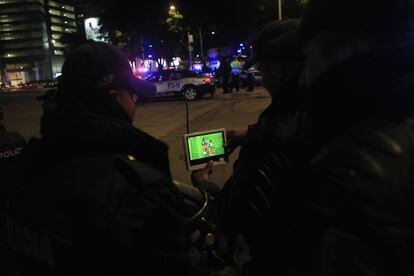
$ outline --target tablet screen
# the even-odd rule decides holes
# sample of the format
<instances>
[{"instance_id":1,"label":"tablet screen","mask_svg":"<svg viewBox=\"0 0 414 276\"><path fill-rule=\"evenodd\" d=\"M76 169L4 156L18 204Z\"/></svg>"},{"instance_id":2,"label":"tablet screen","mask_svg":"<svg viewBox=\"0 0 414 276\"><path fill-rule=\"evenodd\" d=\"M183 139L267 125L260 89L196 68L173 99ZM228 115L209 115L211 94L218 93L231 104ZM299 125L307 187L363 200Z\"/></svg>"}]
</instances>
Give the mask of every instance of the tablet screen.
<instances>
[{"instance_id":1,"label":"tablet screen","mask_svg":"<svg viewBox=\"0 0 414 276\"><path fill-rule=\"evenodd\" d=\"M186 137L189 157L190 165L195 165L199 164L206 163L210 160L218 160L225 155L224 143L225 143L225 135L223 131L216 132L191 136Z\"/></svg>"}]
</instances>

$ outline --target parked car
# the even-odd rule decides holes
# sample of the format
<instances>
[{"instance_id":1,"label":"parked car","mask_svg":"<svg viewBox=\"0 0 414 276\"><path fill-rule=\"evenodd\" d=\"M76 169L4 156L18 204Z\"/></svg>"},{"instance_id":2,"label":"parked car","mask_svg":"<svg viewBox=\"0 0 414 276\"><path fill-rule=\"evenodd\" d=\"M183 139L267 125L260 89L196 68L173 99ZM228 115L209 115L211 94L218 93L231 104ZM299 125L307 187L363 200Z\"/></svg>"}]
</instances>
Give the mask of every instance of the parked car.
<instances>
[{"instance_id":1,"label":"parked car","mask_svg":"<svg viewBox=\"0 0 414 276\"><path fill-rule=\"evenodd\" d=\"M37 88L37 85L33 82L28 82L24 83L20 83L18 86L18 89L30 89Z\"/></svg>"},{"instance_id":2,"label":"parked car","mask_svg":"<svg viewBox=\"0 0 414 276\"><path fill-rule=\"evenodd\" d=\"M190 101L202 98L204 95L209 94L212 98L216 90L215 89L213 77L200 74L187 70L166 70L153 73L146 78L147 81L154 83L157 89L156 94L156 98L171 97L185 98Z\"/></svg>"},{"instance_id":3,"label":"parked car","mask_svg":"<svg viewBox=\"0 0 414 276\"><path fill-rule=\"evenodd\" d=\"M19 84L18 88L21 89L25 89L44 88L52 88L57 86L57 81L55 80L37 80L33 81L30 81L23 84Z\"/></svg>"},{"instance_id":4,"label":"parked car","mask_svg":"<svg viewBox=\"0 0 414 276\"><path fill-rule=\"evenodd\" d=\"M43 84L43 87L46 88L52 88L57 87L57 80L45 80Z\"/></svg>"},{"instance_id":5,"label":"parked car","mask_svg":"<svg viewBox=\"0 0 414 276\"><path fill-rule=\"evenodd\" d=\"M15 87L7 83L1 83L0 86L0 92L4 92L9 91L15 88Z\"/></svg>"}]
</instances>

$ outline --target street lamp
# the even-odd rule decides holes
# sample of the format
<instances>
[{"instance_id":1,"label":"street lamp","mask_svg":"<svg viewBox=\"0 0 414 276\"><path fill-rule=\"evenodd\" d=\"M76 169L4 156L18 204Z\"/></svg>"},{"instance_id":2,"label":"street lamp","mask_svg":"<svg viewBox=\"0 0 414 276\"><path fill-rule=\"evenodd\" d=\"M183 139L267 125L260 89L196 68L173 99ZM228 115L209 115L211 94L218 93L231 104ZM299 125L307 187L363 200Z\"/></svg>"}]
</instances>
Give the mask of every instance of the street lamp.
<instances>
[{"instance_id":1,"label":"street lamp","mask_svg":"<svg viewBox=\"0 0 414 276\"><path fill-rule=\"evenodd\" d=\"M170 10L175 10L177 8L173 5L171 5L170 8Z\"/></svg>"}]
</instances>

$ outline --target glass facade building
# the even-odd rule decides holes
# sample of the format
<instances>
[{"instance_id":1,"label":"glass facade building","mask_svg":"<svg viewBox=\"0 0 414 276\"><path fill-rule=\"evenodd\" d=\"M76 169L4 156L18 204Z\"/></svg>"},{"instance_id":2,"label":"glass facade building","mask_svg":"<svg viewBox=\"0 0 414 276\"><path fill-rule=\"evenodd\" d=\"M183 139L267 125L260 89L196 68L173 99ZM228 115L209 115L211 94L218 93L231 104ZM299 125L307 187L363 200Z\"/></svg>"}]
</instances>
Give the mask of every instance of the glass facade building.
<instances>
[{"instance_id":1,"label":"glass facade building","mask_svg":"<svg viewBox=\"0 0 414 276\"><path fill-rule=\"evenodd\" d=\"M10 82L15 85L33 80L50 79L54 78L60 73L64 58L63 53L63 46L58 40L63 33L77 32L75 8L70 1L24 0L0 0L0 64L3 82Z\"/></svg>"}]
</instances>

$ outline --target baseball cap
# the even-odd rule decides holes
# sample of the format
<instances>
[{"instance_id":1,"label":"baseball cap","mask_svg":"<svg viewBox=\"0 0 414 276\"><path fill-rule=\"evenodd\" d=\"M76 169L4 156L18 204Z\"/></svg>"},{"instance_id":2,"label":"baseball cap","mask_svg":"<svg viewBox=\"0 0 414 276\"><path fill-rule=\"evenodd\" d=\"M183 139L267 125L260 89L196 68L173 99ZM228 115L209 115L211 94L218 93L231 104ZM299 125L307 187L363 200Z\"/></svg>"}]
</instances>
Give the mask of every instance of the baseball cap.
<instances>
[{"instance_id":1,"label":"baseball cap","mask_svg":"<svg viewBox=\"0 0 414 276\"><path fill-rule=\"evenodd\" d=\"M114 46L103 42L87 42L75 48L66 59L62 68L62 74L59 78L59 81L67 80L84 81L91 83L102 88L111 89L124 88L134 95L144 98L150 98L154 96L157 88L152 84L136 77L133 73L127 57L123 54L121 50Z\"/></svg>"},{"instance_id":2,"label":"baseball cap","mask_svg":"<svg viewBox=\"0 0 414 276\"><path fill-rule=\"evenodd\" d=\"M274 61L287 61L301 58L300 46L301 48L301 40L299 32L300 20L298 19L288 19L290 20L278 21L274 21L266 25L260 32L253 44L255 52L246 62L244 67L247 69L251 67L258 62L263 60Z\"/></svg>"}]
</instances>

